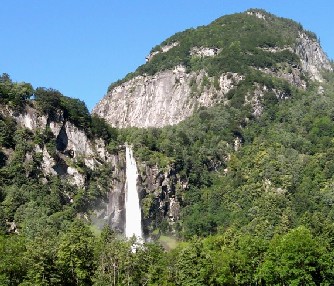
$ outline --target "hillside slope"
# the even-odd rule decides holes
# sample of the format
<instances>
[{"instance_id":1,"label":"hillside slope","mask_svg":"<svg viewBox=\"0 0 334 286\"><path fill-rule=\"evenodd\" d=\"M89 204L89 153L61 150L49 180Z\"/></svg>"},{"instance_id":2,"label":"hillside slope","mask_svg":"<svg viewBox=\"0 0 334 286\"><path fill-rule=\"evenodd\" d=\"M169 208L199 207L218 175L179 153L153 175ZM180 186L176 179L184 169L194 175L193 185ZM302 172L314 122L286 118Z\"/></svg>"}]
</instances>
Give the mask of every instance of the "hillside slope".
<instances>
[{"instance_id":1,"label":"hillside slope","mask_svg":"<svg viewBox=\"0 0 334 286\"><path fill-rule=\"evenodd\" d=\"M301 25L290 20L276 17L262 10L250 10L244 13L225 16L216 20L209 25L187 30L176 34L153 49L147 59L147 63L137 69L122 80L111 85L106 96L101 100L93 110L94 114L102 117L114 127L160 127L177 124L191 115L200 107L211 107L218 103L223 103L228 106L236 100L231 98L231 92L235 92L247 82L252 81L253 85L244 99L237 99L248 101L253 105L253 111L256 115L260 112L259 99L267 91L273 91L277 97L283 98L290 95L288 90L290 85L299 89L306 89L310 80L322 81L321 72L333 70L328 59L317 41L315 35L302 29Z\"/></svg>"}]
</instances>

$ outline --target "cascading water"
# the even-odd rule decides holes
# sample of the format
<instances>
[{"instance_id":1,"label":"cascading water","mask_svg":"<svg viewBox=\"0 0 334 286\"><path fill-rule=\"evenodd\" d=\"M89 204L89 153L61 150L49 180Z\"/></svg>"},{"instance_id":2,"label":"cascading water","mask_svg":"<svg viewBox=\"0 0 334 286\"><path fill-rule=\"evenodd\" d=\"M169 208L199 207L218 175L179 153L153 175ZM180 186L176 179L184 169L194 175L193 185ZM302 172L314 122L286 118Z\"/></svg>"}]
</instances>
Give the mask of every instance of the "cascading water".
<instances>
[{"instance_id":1,"label":"cascading water","mask_svg":"<svg viewBox=\"0 0 334 286\"><path fill-rule=\"evenodd\" d=\"M136 163L135 159L133 156L133 152L130 146L126 146L126 194L125 207L126 211L125 232L125 237L129 238L135 235L139 242L143 240L141 220L141 211L139 202L139 198L137 188L137 181L138 175Z\"/></svg>"}]
</instances>

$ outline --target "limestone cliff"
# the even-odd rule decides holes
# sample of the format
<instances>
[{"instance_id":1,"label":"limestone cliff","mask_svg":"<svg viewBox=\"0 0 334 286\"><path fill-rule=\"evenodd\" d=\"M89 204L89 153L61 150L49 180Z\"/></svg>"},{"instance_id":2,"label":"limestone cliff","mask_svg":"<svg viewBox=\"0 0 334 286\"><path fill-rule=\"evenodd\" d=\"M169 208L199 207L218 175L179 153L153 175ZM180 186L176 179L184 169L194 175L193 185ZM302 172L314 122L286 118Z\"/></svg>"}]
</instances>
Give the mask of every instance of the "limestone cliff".
<instances>
[{"instance_id":1,"label":"limestone cliff","mask_svg":"<svg viewBox=\"0 0 334 286\"><path fill-rule=\"evenodd\" d=\"M153 76L138 76L116 87L94 108L93 112L104 118L115 127L125 128L130 126L141 127L160 127L176 124L188 117L200 106L208 107L224 99L224 95L231 89L235 87L243 77L235 73L225 73L221 75L217 83L218 88L213 88L214 78L210 77L203 71L199 73L187 73L184 67L178 66L173 70L169 70L161 72Z\"/></svg>"},{"instance_id":2,"label":"limestone cliff","mask_svg":"<svg viewBox=\"0 0 334 286\"><path fill-rule=\"evenodd\" d=\"M169 166L164 170L159 169L158 166L149 166L144 162L139 165L139 177L138 184L141 203L144 232L147 236L156 229L165 232L174 233L177 231L178 225L181 215L181 210L183 193L187 188L187 182L181 180L179 175L175 170L173 166Z\"/></svg>"},{"instance_id":3,"label":"limestone cliff","mask_svg":"<svg viewBox=\"0 0 334 286\"><path fill-rule=\"evenodd\" d=\"M320 45L316 40L309 37L306 33L300 32L297 41L295 48L296 54L300 57L301 67L302 71L303 71L310 75L311 79L319 81L322 81L322 77L321 72L324 70L329 71L333 70L329 61L326 55L322 49Z\"/></svg>"}]
</instances>

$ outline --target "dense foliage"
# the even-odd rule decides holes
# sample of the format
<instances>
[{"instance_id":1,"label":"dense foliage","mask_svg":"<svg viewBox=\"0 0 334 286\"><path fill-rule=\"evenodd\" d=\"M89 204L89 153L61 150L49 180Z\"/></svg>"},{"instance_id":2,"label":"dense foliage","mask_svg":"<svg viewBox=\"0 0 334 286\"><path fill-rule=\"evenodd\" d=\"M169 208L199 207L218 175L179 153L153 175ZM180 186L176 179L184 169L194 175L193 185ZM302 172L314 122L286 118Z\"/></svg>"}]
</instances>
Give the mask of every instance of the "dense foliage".
<instances>
[{"instance_id":1,"label":"dense foliage","mask_svg":"<svg viewBox=\"0 0 334 286\"><path fill-rule=\"evenodd\" d=\"M19 113L19 110L20 112L27 102L27 101L33 94L33 88L31 84L25 83L13 83L10 78L8 74L5 73L0 76L0 104L5 104L11 107L16 109Z\"/></svg>"},{"instance_id":2,"label":"dense foliage","mask_svg":"<svg viewBox=\"0 0 334 286\"><path fill-rule=\"evenodd\" d=\"M112 143L112 137L117 137L114 129L108 126L104 120L90 116L84 103L78 100L65 97L55 90L51 89L38 88L34 90L30 84L12 82L7 74L3 74L0 79L0 213L0 285L52 285L58 283L57 285L70 285L79 281L91 281L92 270L86 274L85 270L95 263L90 260L95 250L92 246L90 253L86 246L93 238L89 230L81 221L75 222L75 218L89 211L100 200L105 196L109 187L108 183L110 166L106 163L93 170L86 168L79 159L72 161L56 149L56 138L48 128L31 130L20 127L16 122L14 118L22 114L30 112L39 112L48 120L61 122L68 120L87 131L87 135L93 138L101 138ZM57 164L62 161L75 167L87 178L83 187L80 188L70 183L61 176L46 175L43 171L43 148L46 148ZM77 249L74 243L74 239L78 233L88 236L79 240ZM68 250L73 248L80 261L72 255L68 257ZM67 269L73 263L73 268ZM81 241L85 245L81 248ZM86 260L81 256L86 255ZM82 260L85 265L81 266Z\"/></svg>"},{"instance_id":3,"label":"dense foliage","mask_svg":"<svg viewBox=\"0 0 334 286\"><path fill-rule=\"evenodd\" d=\"M184 201L180 236L189 240L165 256L172 255L172 265L166 264L163 276L170 277L165 285L332 285L334 280L333 274L334 250L333 238L334 232L333 199L333 183L334 85L333 72L325 75L324 92L320 92L317 84L310 85L306 92L290 88L289 98L281 101L269 92L262 98L263 112L259 118L252 117L250 106L241 102L234 106L217 105L211 108L202 108L191 117L178 125L159 129L153 128L146 130L133 128L120 131L119 139L133 143L136 148L136 154L141 160L161 166L173 164L183 178L189 182L189 189L184 193L175 193ZM241 143L241 148L235 148L234 142L237 137Z\"/></svg>"},{"instance_id":4,"label":"dense foliage","mask_svg":"<svg viewBox=\"0 0 334 286\"><path fill-rule=\"evenodd\" d=\"M235 230L227 232L223 235L212 236L204 239L196 239L180 244L173 250L166 252L156 243L137 244L135 240L125 241L116 237L114 233L108 228L104 228L99 238L93 236L88 227L80 221L75 221L69 225L65 232L57 236L51 235L49 229L32 238L21 236L0 236L0 285L94 285L98 286L121 285L164 285L168 286L187 285L300 285L332 285L334 279L333 264L334 254L331 241L314 235L306 227L299 227L291 230L284 234L276 235L270 240L255 236L242 234Z\"/></svg>"}]
</instances>

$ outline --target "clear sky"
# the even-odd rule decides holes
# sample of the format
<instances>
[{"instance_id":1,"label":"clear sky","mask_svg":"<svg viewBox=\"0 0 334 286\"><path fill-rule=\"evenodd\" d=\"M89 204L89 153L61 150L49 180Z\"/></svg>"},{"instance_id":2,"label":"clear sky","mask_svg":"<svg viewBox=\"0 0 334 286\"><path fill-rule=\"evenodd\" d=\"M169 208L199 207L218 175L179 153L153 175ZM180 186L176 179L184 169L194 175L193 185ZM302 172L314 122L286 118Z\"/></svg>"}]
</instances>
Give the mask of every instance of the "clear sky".
<instances>
[{"instance_id":1,"label":"clear sky","mask_svg":"<svg viewBox=\"0 0 334 286\"><path fill-rule=\"evenodd\" d=\"M0 73L7 72L14 81L30 82L34 87L51 87L57 89L65 95L84 100L90 110L105 94L109 84L123 77L145 62L145 57L153 47L175 33L185 29L207 24L221 16L237 12L242 12L250 8L261 8L279 16L290 18L300 23L307 29L316 33L320 39L323 48L330 58L334 60L334 22L333 18L334 0L160 0L19 0L0 0L0 33L1 37L0 58Z\"/></svg>"}]
</instances>

